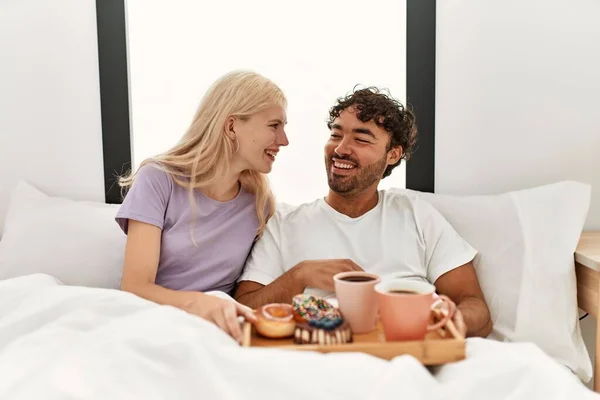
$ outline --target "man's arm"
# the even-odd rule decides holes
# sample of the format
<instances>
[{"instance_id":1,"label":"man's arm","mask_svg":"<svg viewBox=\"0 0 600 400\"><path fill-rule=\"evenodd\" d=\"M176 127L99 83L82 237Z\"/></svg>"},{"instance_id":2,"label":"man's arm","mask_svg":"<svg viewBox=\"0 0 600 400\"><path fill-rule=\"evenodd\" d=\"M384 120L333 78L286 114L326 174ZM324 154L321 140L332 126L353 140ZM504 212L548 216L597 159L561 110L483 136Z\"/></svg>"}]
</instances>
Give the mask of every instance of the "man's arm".
<instances>
[{"instance_id":1,"label":"man's arm","mask_svg":"<svg viewBox=\"0 0 600 400\"><path fill-rule=\"evenodd\" d=\"M333 276L338 273L352 271L362 271L362 268L349 259L333 259L331 260L308 260L301 262L279 277L271 283L265 286L259 283L248 280L241 281L235 294L235 300L254 309L269 303L291 303L293 296L302 293L308 287L333 291L334 287Z\"/></svg>"},{"instance_id":2,"label":"man's arm","mask_svg":"<svg viewBox=\"0 0 600 400\"><path fill-rule=\"evenodd\" d=\"M438 293L443 294L447 296L456 303L457 307L461 314L467 329L466 336L469 337L475 336L484 337L488 336L492 330L492 323L488 307L486 303L477 278L472 262L470 262L445 273L436 280L435 285Z\"/></svg>"},{"instance_id":3,"label":"man's arm","mask_svg":"<svg viewBox=\"0 0 600 400\"><path fill-rule=\"evenodd\" d=\"M305 286L299 276L297 268L293 268L282 275L270 284L266 286L253 281L241 281L235 293L235 299L239 302L253 309L256 309L263 305L271 303L290 303L294 295L301 293L305 290Z\"/></svg>"}]
</instances>

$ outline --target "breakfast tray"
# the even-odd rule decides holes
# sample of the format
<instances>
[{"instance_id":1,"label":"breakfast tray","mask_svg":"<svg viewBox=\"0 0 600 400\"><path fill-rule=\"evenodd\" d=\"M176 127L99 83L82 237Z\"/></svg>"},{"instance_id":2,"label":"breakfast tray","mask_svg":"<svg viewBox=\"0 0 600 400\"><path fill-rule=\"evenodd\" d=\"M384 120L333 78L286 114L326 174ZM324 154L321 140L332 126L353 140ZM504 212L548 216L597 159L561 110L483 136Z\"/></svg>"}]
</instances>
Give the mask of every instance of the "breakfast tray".
<instances>
[{"instance_id":1,"label":"breakfast tray","mask_svg":"<svg viewBox=\"0 0 600 400\"><path fill-rule=\"evenodd\" d=\"M292 338L278 339L271 339L260 336L249 322L245 322L243 326L243 334L242 347L266 347L302 351L314 351L324 353L347 352L363 352L384 359L388 360L401 355L410 355L416 358L424 365L440 365L465 359L465 339L456 329L453 323L449 321L447 326L437 331L431 332L421 341L408 341L386 342L383 332L380 325L373 332L366 334L354 334L352 343L330 345L294 344Z\"/></svg>"}]
</instances>

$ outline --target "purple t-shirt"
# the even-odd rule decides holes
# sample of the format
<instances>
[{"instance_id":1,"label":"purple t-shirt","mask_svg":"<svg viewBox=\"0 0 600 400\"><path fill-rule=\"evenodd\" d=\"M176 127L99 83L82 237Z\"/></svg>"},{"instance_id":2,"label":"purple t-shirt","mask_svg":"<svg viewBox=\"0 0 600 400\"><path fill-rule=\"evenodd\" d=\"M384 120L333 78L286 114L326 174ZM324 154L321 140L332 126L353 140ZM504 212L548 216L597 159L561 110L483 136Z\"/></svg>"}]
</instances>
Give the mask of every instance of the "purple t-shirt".
<instances>
[{"instance_id":1,"label":"purple t-shirt","mask_svg":"<svg viewBox=\"0 0 600 400\"><path fill-rule=\"evenodd\" d=\"M247 256L253 243L258 226L258 219L256 215L255 196L242 188L234 199L223 203L209 198L197 190L195 194L195 213L192 212L188 189L177 185L168 174L152 165L144 165L139 171L116 216L116 220L126 234L129 219L154 225L162 229L160 258L155 283L166 288L177 290L206 291L215 290L231 293L238 278L241 274ZM197 248L191 238L191 223L194 216L193 231Z\"/></svg>"}]
</instances>

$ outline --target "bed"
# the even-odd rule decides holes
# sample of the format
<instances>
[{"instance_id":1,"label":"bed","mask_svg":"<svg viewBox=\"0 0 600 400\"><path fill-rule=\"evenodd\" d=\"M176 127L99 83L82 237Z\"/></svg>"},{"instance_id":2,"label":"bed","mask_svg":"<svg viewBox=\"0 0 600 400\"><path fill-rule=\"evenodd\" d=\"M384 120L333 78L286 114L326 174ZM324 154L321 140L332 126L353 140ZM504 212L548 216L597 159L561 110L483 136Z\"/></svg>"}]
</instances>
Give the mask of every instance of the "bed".
<instances>
[{"instance_id":1,"label":"bed","mask_svg":"<svg viewBox=\"0 0 600 400\"><path fill-rule=\"evenodd\" d=\"M409 195L424 196L481 252L475 266L496 324L490 339L468 338L466 360L427 369L408 355L387 361L359 353L325 354L267 349L242 348L213 325L172 307L160 306L118 290L125 238L113 219L117 206L48 196L24 181L12 190L0 252L0 398L21 399L104 398L232 398L273 398L384 399L388 398L449 399L485 398L490 399L573 399L600 398L582 383L592 376L591 362L580 333L577 303L594 318L598 309L598 232L581 232L589 203L589 187L571 181L492 196L449 196L398 189ZM489 228L487 235L481 235L482 224ZM547 229L550 215L555 229Z\"/></svg>"}]
</instances>

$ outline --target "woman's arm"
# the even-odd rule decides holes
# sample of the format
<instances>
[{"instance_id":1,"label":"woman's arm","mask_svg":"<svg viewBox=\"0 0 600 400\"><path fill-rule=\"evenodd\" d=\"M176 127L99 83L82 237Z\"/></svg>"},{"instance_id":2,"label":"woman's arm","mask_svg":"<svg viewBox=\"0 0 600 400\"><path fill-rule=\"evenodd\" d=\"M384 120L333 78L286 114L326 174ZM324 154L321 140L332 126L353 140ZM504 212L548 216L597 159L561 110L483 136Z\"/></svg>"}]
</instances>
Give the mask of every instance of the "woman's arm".
<instances>
[{"instance_id":1,"label":"woman's arm","mask_svg":"<svg viewBox=\"0 0 600 400\"><path fill-rule=\"evenodd\" d=\"M171 290L155 284L160 255L161 237L162 231L158 227L130 219L128 223L128 234L125 253L125 258L121 286L123 290L159 304L174 306L190 313L197 315L214 323L237 340L241 341L242 333L237 318L239 314L254 322L255 317L251 310L243 305L199 292Z\"/></svg>"}]
</instances>

